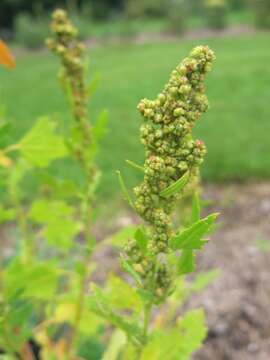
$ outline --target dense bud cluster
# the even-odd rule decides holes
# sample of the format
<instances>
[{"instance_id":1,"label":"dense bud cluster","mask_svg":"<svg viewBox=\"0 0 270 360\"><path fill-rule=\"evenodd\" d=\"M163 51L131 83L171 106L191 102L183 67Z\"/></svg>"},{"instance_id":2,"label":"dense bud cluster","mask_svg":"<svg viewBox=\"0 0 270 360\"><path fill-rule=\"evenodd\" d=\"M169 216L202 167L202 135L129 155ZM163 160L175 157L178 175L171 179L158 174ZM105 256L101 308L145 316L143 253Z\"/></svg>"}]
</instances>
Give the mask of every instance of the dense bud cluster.
<instances>
[{"instance_id":1,"label":"dense bud cluster","mask_svg":"<svg viewBox=\"0 0 270 360\"><path fill-rule=\"evenodd\" d=\"M66 87L67 92L71 92L72 109L74 118L77 121L75 126L77 133L76 138L81 141L78 141L74 152L77 158L82 162L84 161L83 156L85 148L90 146L91 142L91 134L89 122L87 120L87 106L88 96L85 83L83 54L85 49L85 45L77 40L77 30L70 21L65 10L58 9L53 12L51 29L55 37L47 39L46 43L49 49L57 55L60 59L62 66L59 73L60 81Z\"/></svg>"},{"instance_id":2,"label":"dense bud cluster","mask_svg":"<svg viewBox=\"0 0 270 360\"><path fill-rule=\"evenodd\" d=\"M151 240L148 251L155 257L161 253L168 253L168 240L172 233L172 225L171 214L179 194L166 198L162 197L160 193L188 172L191 178L197 174L199 166L202 162L207 149L202 141L192 139L192 128L202 113L208 110L208 101L205 95L204 81L206 73L210 71L212 62L215 54L206 46L200 46L193 49L188 57L172 72L169 82L154 101L144 99L138 104L138 109L144 118L140 131L141 135L141 141L146 149L146 159L144 165L144 181L134 189L136 198L135 207L139 215L151 226ZM156 275L156 291L158 296L162 296L170 288L170 272L165 261L158 269Z\"/></svg>"}]
</instances>

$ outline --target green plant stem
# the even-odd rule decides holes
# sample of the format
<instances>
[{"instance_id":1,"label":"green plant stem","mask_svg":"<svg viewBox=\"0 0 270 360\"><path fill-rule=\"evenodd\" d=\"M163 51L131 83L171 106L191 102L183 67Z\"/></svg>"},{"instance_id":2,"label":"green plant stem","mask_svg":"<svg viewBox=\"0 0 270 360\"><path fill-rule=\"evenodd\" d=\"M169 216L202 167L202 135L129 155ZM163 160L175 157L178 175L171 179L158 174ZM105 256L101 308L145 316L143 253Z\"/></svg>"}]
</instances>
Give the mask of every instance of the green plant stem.
<instances>
[{"instance_id":1,"label":"green plant stem","mask_svg":"<svg viewBox=\"0 0 270 360\"><path fill-rule=\"evenodd\" d=\"M147 305L146 306L144 310L144 320L143 333L143 337L144 345L147 342L148 330L150 319L151 317L152 303L151 303Z\"/></svg>"},{"instance_id":2,"label":"green plant stem","mask_svg":"<svg viewBox=\"0 0 270 360\"><path fill-rule=\"evenodd\" d=\"M144 310L143 328L142 339L142 343L138 350L137 355L137 360L140 360L143 348L147 343L147 339L148 335L149 325L151 317L152 308L153 304L154 303L150 302L145 305Z\"/></svg>"},{"instance_id":3,"label":"green plant stem","mask_svg":"<svg viewBox=\"0 0 270 360\"><path fill-rule=\"evenodd\" d=\"M25 214L25 212L21 205L19 200L15 194L13 198L13 199L16 211L17 211L18 217L18 222L20 230L22 237L23 258L23 262L28 262L31 258L32 256L34 251L33 246L33 239L28 230L28 226Z\"/></svg>"},{"instance_id":4,"label":"green plant stem","mask_svg":"<svg viewBox=\"0 0 270 360\"><path fill-rule=\"evenodd\" d=\"M84 267L84 271L81 277L80 282L80 286L76 304L74 322L71 335L69 341L67 349L67 360L71 359L73 357L74 353L74 346L76 342L77 337L78 337L80 325L84 309L85 301L85 292L86 284L88 276L88 272L87 270L89 261L90 261L91 254L87 254L83 262Z\"/></svg>"},{"instance_id":5,"label":"green plant stem","mask_svg":"<svg viewBox=\"0 0 270 360\"><path fill-rule=\"evenodd\" d=\"M86 285L89 274L88 267L92 254L92 247L86 251L82 264L83 264L83 271L81 275L80 282L79 292L76 301L75 313L73 327L69 341L67 351L67 360L69 360L72 358L74 350L74 346L79 333L80 325L84 309L85 303L85 295ZM91 240L91 236L87 235L91 224L91 212L89 211L91 203L91 199L89 195L89 190L88 188L86 199L82 202L82 206L84 210L82 214L82 217L84 221L84 230L86 242L88 246Z\"/></svg>"}]
</instances>

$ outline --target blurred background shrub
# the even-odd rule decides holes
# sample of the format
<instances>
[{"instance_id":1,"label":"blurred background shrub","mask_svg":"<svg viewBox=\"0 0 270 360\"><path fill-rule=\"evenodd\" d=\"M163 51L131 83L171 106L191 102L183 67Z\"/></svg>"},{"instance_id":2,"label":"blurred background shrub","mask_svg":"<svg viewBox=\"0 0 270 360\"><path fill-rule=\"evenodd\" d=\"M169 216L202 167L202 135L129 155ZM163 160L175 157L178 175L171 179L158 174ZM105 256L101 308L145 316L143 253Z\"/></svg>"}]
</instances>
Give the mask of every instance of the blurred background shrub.
<instances>
[{"instance_id":1,"label":"blurred background shrub","mask_svg":"<svg viewBox=\"0 0 270 360\"><path fill-rule=\"evenodd\" d=\"M237 26L247 25L265 29L270 27L270 0L97 0L0 0L0 36L5 39L14 39L21 45L31 48L37 48L47 34L48 20L48 14L55 7L63 7L67 8L83 39L118 35L127 38L140 33L156 32L161 33L169 32L179 35L185 31L209 28L220 30L232 25Z\"/></svg>"},{"instance_id":2,"label":"blurred background shrub","mask_svg":"<svg viewBox=\"0 0 270 360\"><path fill-rule=\"evenodd\" d=\"M254 10L255 16L255 23L258 28L267 29L269 29L270 27L270 1L268 0L252 0L252 5Z\"/></svg>"},{"instance_id":3,"label":"blurred background shrub","mask_svg":"<svg viewBox=\"0 0 270 360\"><path fill-rule=\"evenodd\" d=\"M208 26L213 29L223 29L226 27L227 23L227 11L228 9L226 0L205 0L205 6L206 22L207 26Z\"/></svg>"},{"instance_id":4,"label":"blurred background shrub","mask_svg":"<svg viewBox=\"0 0 270 360\"><path fill-rule=\"evenodd\" d=\"M188 16L187 5L187 1L185 0L169 0L168 3L168 21L169 25L168 29L172 32L178 34L184 32L186 25L186 17Z\"/></svg>"},{"instance_id":5,"label":"blurred background shrub","mask_svg":"<svg viewBox=\"0 0 270 360\"><path fill-rule=\"evenodd\" d=\"M15 40L17 43L30 49L35 49L39 48L43 46L44 40L49 34L49 23L47 18L33 18L33 16L27 13L21 13L16 16L15 21Z\"/></svg>"}]
</instances>

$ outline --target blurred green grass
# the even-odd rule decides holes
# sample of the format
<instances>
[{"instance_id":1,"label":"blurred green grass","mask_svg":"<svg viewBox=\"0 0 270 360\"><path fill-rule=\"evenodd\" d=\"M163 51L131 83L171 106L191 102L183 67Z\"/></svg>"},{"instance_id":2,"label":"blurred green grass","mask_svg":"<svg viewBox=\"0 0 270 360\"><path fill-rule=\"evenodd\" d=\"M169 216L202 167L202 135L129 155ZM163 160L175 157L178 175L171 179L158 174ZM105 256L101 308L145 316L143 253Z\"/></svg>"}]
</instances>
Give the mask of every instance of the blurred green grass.
<instances>
[{"instance_id":1,"label":"blurred green grass","mask_svg":"<svg viewBox=\"0 0 270 360\"><path fill-rule=\"evenodd\" d=\"M90 62L90 74L97 72L101 74L101 82L89 105L90 119L95 119L99 111L105 108L109 110L109 132L103 141L103 145L98 160L103 172L101 194L108 197L118 194L119 188L115 174L116 168L122 171L129 186L135 185L141 175L124 163L127 158L139 163L143 163L143 148L139 141L140 117L136 110L137 104L142 97L154 98L167 80L170 72L184 56L186 56L193 46L200 44L208 44L216 53L217 58L212 72L207 79L207 92L211 105L209 112L201 117L194 134L206 142L208 149L208 154L203 169L203 179L210 182L236 180L261 179L270 178L270 105L269 96L270 66L269 68L270 52L269 44L270 34L264 33L240 37L228 38L221 37L196 40L183 40L139 45L133 44L112 45L89 50ZM1 101L5 104L7 117L14 125L14 136L18 137L30 127L38 116L52 114L63 123L68 120L67 104L55 78L58 67L57 59L43 51L35 54L27 53L17 58L17 69L11 73L0 69L1 89Z\"/></svg>"}]
</instances>

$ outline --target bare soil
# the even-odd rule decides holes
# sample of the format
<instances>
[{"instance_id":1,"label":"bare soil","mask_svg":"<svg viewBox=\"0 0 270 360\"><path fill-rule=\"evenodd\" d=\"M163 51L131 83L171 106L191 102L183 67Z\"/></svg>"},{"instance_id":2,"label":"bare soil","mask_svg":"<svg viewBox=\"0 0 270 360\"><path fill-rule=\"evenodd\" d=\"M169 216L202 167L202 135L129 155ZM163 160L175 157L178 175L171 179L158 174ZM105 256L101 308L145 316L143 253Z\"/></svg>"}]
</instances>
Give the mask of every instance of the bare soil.
<instances>
[{"instance_id":1,"label":"bare soil","mask_svg":"<svg viewBox=\"0 0 270 360\"><path fill-rule=\"evenodd\" d=\"M221 273L218 279L201 293L191 299L189 306L203 306L206 311L207 322L209 329L208 337L204 347L194 355L193 360L270 360L270 251L263 251L258 245L258 241L270 241L270 183L252 185L210 186L206 189L206 197L215 200L211 210L220 211L223 224L212 237L205 250L198 257L198 266L201 271L216 267L220 269Z\"/></svg>"}]
</instances>

